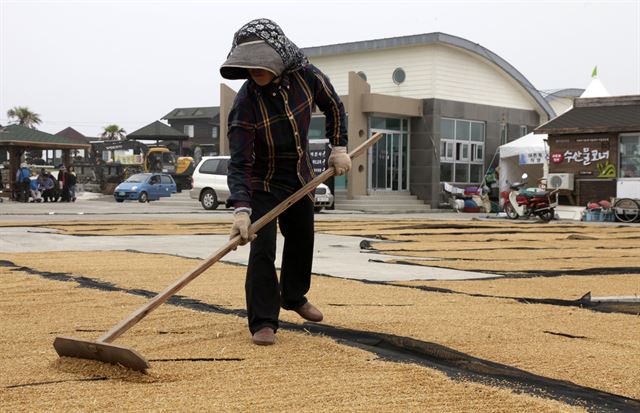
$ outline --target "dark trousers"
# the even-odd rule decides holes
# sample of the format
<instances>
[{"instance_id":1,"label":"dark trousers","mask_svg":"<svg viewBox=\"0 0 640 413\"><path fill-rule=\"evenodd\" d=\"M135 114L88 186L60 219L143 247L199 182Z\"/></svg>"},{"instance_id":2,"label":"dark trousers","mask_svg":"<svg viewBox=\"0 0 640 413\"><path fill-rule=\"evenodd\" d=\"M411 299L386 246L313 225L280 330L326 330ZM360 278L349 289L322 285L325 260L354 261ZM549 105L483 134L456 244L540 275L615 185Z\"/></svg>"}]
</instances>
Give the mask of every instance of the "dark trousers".
<instances>
[{"instance_id":1,"label":"dark trousers","mask_svg":"<svg viewBox=\"0 0 640 413\"><path fill-rule=\"evenodd\" d=\"M69 187L65 185L63 185L63 187L61 191L61 201L64 202L69 202L70 200L70 196Z\"/></svg>"},{"instance_id":2,"label":"dark trousers","mask_svg":"<svg viewBox=\"0 0 640 413\"><path fill-rule=\"evenodd\" d=\"M277 331L280 307L287 309L294 309L303 305L307 302L305 295L310 287L314 237L314 205L311 199L306 196L290 207L276 219L266 225L257 233L257 237L251 244L245 286L249 328L252 334L264 327L268 326ZM279 201L274 195L256 190L252 197L252 222L254 222L278 205ZM280 282L278 282L275 265L276 249L276 220L285 241L282 256Z\"/></svg>"},{"instance_id":3,"label":"dark trousers","mask_svg":"<svg viewBox=\"0 0 640 413\"><path fill-rule=\"evenodd\" d=\"M21 202L27 202L29 201L30 193L30 179L26 178L19 183L19 188L18 201Z\"/></svg>"}]
</instances>

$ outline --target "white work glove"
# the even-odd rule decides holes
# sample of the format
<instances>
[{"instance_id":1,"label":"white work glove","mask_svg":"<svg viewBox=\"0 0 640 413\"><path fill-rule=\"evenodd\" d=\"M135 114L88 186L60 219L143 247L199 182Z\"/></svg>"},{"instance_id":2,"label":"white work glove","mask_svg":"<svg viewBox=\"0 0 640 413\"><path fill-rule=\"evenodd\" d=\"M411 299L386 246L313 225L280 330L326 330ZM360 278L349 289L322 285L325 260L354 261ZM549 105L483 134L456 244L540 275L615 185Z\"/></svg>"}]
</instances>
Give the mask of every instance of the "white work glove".
<instances>
[{"instance_id":1,"label":"white work glove","mask_svg":"<svg viewBox=\"0 0 640 413\"><path fill-rule=\"evenodd\" d=\"M328 164L330 167L333 166L335 170L335 174L338 176L342 175L348 172L351 168L352 164L351 159L347 153L346 147L342 146L337 146L332 148L331 154L328 159Z\"/></svg>"},{"instance_id":2,"label":"white work glove","mask_svg":"<svg viewBox=\"0 0 640 413\"><path fill-rule=\"evenodd\" d=\"M241 210L233 213L233 224L230 235L230 240L240 234L241 240L240 245L244 245L256 238L256 234L252 234L249 237L249 228L251 224L250 213L246 208Z\"/></svg>"}]
</instances>

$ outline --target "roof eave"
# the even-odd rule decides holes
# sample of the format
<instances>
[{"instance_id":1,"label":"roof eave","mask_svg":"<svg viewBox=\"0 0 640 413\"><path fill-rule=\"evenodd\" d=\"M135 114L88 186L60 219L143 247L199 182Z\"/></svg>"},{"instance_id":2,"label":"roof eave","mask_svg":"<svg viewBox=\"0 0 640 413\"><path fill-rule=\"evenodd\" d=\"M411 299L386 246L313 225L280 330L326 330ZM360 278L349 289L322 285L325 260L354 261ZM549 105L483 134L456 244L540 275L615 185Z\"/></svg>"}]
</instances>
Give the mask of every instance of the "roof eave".
<instances>
[{"instance_id":1,"label":"roof eave","mask_svg":"<svg viewBox=\"0 0 640 413\"><path fill-rule=\"evenodd\" d=\"M557 135L564 134L599 133L603 133L640 132L640 125L634 125L630 126L603 127L565 128L543 128L543 127L535 129L534 133L539 134Z\"/></svg>"},{"instance_id":2,"label":"roof eave","mask_svg":"<svg viewBox=\"0 0 640 413\"><path fill-rule=\"evenodd\" d=\"M7 141L0 141L0 147L5 146L27 147L31 147L51 149L90 149L92 145L88 144L72 144L58 143L38 142L28 141L12 140Z\"/></svg>"},{"instance_id":3,"label":"roof eave","mask_svg":"<svg viewBox=\"0 0 640 413\"><path fill-rule=\"evenodd\" d=\"M213 116L189 116L169 117L165 117L161 119L168 120L173 120L192 119L207 119L207 120L211 119L215 119L216 116L218 116L219 115L215 115Z\"/></svg>"},{"instance_id":4,"label":"roof eave","mask_svg":"<svg viewBox=\"0 0 640 413\"><path fill-rule=\"evenodd\" d=\"M190 138L187 136L163 136L157 135L159 136L147 135L127 135L127 139L134 140L147 140L151 141L158 140L158 141L165 140L172 140L181 141L187 140Z\"/></svg>"}]
</instances>

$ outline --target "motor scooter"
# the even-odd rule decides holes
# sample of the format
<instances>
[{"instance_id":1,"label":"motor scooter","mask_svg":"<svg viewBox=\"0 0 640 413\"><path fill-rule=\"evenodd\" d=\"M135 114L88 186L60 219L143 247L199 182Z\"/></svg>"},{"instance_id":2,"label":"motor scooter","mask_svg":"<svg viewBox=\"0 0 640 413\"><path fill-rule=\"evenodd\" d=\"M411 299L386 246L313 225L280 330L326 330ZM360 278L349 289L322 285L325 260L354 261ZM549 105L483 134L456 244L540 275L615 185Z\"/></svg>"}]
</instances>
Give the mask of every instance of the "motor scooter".
<instances>
[{"instance_id":1,"label":"motor scooter","mask_svg":"<svg viewBox=\"0 0 640 413\"><path fill-rule=\"evenodd\" d=\"M542 221L547 222L551 221L555 215L555 209L558 205L558 188L550 192L540 188L524 188L526 184L527 174L522 175L523 181L510 184L511 191L502 193L504 201L504 211L510 219L517 219L521 216L527 218L533 215L539 217Z\"/></svg>"}]
</instances>

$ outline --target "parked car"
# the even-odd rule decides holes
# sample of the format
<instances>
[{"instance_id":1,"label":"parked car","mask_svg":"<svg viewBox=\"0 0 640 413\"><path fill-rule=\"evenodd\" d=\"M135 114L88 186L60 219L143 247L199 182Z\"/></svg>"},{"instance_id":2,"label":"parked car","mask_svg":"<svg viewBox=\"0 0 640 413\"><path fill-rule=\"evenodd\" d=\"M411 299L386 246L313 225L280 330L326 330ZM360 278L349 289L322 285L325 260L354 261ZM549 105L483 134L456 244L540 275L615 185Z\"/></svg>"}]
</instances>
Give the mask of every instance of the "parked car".
<instances>
[{"instance_id":1,"label":"parked car","mask_svg":"<svg viewBox=\"0 0 640 413\"><path fill-rule=\"evenodd\" d=\"M324 208L328 208L333 206L334 202L334 196L331 192L328 186L324 184L320 184L315 190L315 201L314 210L316 213L320 212Z\"/></svg>"},{"instance_id":2,"label":"parked car","mask_svg":"<svg viewBox=\"0 0 640 413\"><path fill-rule=\"evenodd\" d=\"M199 200L204 209L209 210L214 210L221 204L225 203L230 193L227 183L227 171L230 159L230 156L215 156L211 157L203 157L196 167L192 176L193 185L190 194L190 198ZM316 189L315 198L315 211L318 212L324 208L332 206L334 201L334 197L331 193L329 187L324 184L320 184Z\"/></svg>"},{"instance_id":3,"label":"parked car","mask_svg":"<svg viewBox=\"0 0 640 413\"><path fill-rule=\"evenodd\" d=\"M227 183L227 170L230 158L229 156L215 156L213 157L203 157L195 169L192 175L192 188L190 191L190 198L199 200L204 209L209 210L214 210L221 204L225 203L229 195L229 191Z\"/></svg>"},{"instance_id":4,"label":"parked car","mask_svg":"<svg viewBox=\"0 0 640 413\"><path fill-rule=\"evenodd\" d=\"M137 200L140 202L147 202L160 199L162 197L168 197L177 192L177 186L171 175L160 173L140 173L131 176L115 188L114 195L116 202L123 202L126 200Z\"/></svg>"}]
</instances>

